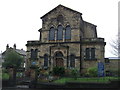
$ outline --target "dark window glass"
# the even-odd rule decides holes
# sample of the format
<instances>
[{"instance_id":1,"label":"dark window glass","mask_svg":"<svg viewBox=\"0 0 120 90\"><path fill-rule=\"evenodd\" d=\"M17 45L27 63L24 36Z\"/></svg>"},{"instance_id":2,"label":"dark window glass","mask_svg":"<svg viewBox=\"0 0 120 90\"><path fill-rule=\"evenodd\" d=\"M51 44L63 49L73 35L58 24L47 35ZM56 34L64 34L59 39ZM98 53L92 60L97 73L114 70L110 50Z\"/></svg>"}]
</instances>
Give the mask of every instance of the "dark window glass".
<instances>
[{"instance_id":1,"label":"dark window glass","mask_svg":"<svg viewBox=\"0 0 120 90\"><path fill-rule=\"evenodd\" d=\"M46 53L44 56L44 66L47 67L48 67L48 55Z\"/></svg>"},{"instance_id":2,"label":"dark window glass","mask_svg":"<svg viewBox=\"0 0 120 90\"><path fill-rule=\"evenodd\" d=\"M58 27L57 34L57 40L62 40L63 38L63 28L60 24Z\"/></svg>"},{"instance_id":3,"label":"dark window glass","mask_svg":"<svg viewBox=\"0 0 120 90\"><path fill-rule=\"evenodd\" d=\"M109 59L105 59L105 63L110 63L110 60Z\"/></svg>"},{"instance_id":4,"label":"dark window glass","mask_svg":"<svg viewBox=\"0 0 120 90\"><path fill-rule=\"evenodd\" d=\"M62 52L58 52L60 51L56 52L55 57L63 57L63 56Z\"/></svg>"},{"instance_id":5,"label":"dark window glass","mask_svg":"<svg viewBox=\"0 0 120 90\"><path fill-rule=\"evenodd\" d=\"M67 26L65 30L65 39L71 39L71 27L69 26Z\"/></svg>"},{"instance_id":6,"label":"dark window glass","mask_svg":"<svg viewBox=\"0 0 120 90\"><path fill-rule=\"evenodd\" d=\"M31 49L31 59L35 60L36 58L37 60L38 49L33 50L35 49Z\"/></svg>"},{"instance_id":7,"label":"dark window glass","mask_svg":"<svg viewBox=\"0 0 120 90\"><path fill-rule=\"evenodd\" d=\"M34 54L35 58L36 59L37 59L38 49L35 49L34 53L35 55Z\"/></svg>"},{"instance_id":8,"label":"dark window glass","mask_svg":"<svg viewBox=\"0 0 120 90\"><path fill-rule=\"evenodd\" d=\"M95 59L95 48L91 48L91 59Z\"/></svg>"},{"instance_id":9,"label":"dark window glass","mask_svg":"<svg viewBox=\"0 0 120 90\"><path fill-rule=\"evenodd\" d=\"M86 55L86 59L90 59L90 48L86 48L86 52L85 50L86 54L85 57Z\"/></svg>"},{"instance_id":10,"label":"dark window glass","mask_svg":"<svg viewBox=\"0 0 120 90\"><path fill-rule=\"evenodd\" d=\"M55 31L54 27L51 27L49 33L49 40L55 40Z\"/></svg>"},{"instance_id":11,"label":"dark window glass","mask_svg":"<svg viewBox=\"0 0 120 90\"><path fill-rule=\"evenodd\" d=\"M70 67L75 67L75 56L74 55L70 55Z\"/></svg>"},{"instance_id":12,"label":"dark window glass","mask_svg":"<svg viewBox=\"0 0 120 90\"><path fill-rule=\"evenodd\" d=\"M35 50L31 49L31 59L34 59L34 51Z\"/></svg>"}]
</instances>

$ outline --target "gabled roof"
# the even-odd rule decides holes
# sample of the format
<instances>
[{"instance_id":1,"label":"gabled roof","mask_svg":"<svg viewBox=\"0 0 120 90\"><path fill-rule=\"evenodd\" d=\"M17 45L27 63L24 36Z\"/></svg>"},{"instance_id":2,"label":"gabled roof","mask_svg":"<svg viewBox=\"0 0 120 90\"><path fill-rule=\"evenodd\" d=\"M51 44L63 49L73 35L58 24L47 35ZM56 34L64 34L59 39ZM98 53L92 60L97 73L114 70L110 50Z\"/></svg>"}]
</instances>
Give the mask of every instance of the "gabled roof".
<instances>
[{"instance_id":1,"label":"gabled roof","mask_svg":"<svg viewBox=\"0 0 120 90\"><path fill-rule=\"evenodd\" d=\"M26 56L26 51L22 49L15 49L15 53L16 52L21 55ZM3 55L8 51L6 50L1 54ZM14 49L10 47L8 50L11 50L9 49L13 50L14 50Z\"/></svg>"},{"instance_id":2,"label":"gabled roof","mask_svg":"<svg viewBox=\"0 0 120 90\"><path fill-rule=\"evenodd\" d=\"M78 13L82 15L83 14L70 8L64 6L60 4L59 5L47 13L40 18L42 19L43 18L58 8L62 7L68 10Z\"/></svg>"},{"instance_id":3,"label":"gabled roof","mask_svg":"<svg viewBox=\"0 0 120 90\"><path fill-rule=\"evenodd\" d=\"M21 55L27 56L26 55L26 51L25 51L22 49L16 49L15 51Z\"/></svg>"}]
</instances>

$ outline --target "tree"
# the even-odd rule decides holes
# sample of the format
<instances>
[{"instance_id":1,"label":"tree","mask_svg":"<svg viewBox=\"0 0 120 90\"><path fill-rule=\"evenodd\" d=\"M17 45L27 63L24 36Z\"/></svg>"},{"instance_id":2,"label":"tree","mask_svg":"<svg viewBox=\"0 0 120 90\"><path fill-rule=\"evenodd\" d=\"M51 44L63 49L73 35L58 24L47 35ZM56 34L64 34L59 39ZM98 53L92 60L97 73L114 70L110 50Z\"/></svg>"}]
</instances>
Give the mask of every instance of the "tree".
<instances>
[{"instance_id":1,"label":"tree","mask_svg":"<svg viewBox=\"0 0 120 90\"><path fill-rule=\"evenodd\" d=\"M112 43L109 44L111 45L113 49L112 53L117 56L120 57L120 36L118 35L117 39L113 40Z\"/></svg>"},{"instance_id":2,"label":"tree","mask_svg":"<svg viewBox=\"0 0 120 90\"><path fill-rule=\"evenodd\" d=\"M17 69L20 68L21 64L23 61L23 57L22 57L17 53L13 50L8 52L7 52L4 59L3 67L13 67Z\"/></svg>"},{"instance_id":3,"label":"tree","mask_svg":"<svg viewBox=\"0 0 120 90\"><path fill-rule=\"evenodd\" d=\"M3 64L3 68L4 67L9 69L7 70L11 70L12 67L12 71L10 71L9 71L10 79L11 81L12 79L14 84L15 84L16 78L16 70L21 67L21 64L23 60L23 57L22 57L17 53L13 50L9 50L11 51L6 52ZM10 73L12 72L13 74Z\"/></svg>"}]
</instances>

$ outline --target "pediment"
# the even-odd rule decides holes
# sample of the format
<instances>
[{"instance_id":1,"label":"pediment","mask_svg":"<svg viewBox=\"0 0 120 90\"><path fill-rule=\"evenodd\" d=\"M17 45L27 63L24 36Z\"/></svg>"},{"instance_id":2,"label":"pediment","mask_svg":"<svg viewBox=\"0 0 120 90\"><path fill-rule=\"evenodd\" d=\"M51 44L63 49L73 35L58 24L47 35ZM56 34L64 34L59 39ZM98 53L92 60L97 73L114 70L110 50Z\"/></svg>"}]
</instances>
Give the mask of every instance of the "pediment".
<instances>
[{"instance_id":1,"label":"pediment","mask_svg":"<svg viewBox=\"0 0 120 90\"><path fill-rule=\"evenodd\" d=\"M61 5L59 5L47 13L40 18L42 19L48 16L54 12L61 13L61 12L66 10L67 11L71 12L82 15L83 14L79 12L69 8L64 6L60 4Z\"/></svg>"}]
</instances>

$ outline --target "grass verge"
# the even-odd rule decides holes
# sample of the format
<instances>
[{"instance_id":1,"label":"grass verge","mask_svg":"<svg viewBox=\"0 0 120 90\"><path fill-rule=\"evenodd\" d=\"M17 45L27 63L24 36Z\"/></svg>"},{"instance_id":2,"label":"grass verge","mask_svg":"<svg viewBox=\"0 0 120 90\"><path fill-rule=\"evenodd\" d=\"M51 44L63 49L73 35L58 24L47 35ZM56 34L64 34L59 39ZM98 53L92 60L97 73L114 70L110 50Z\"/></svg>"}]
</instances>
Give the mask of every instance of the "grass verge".
<instances>
[{"instance_id":1,"label":"grass verge","mask_svg":"<svg viewBox=\"0 0 120 90\"><path fill-rule=\"evenodd\" d=\"M116 80L120 79L120 77L100 77L86 78L76 78L78 79L71 78L67 78L66 77L53 81L53 83L56 83L63 84L67 82L95 82L102 83L106 83L112 80Z\"/></svg>"}]
</instances>

